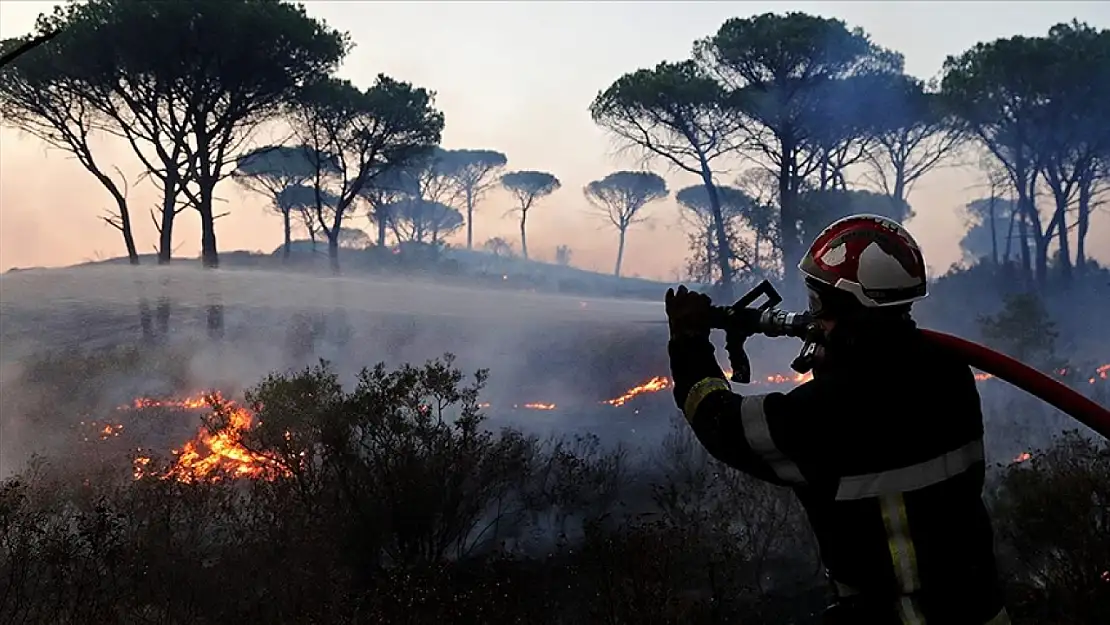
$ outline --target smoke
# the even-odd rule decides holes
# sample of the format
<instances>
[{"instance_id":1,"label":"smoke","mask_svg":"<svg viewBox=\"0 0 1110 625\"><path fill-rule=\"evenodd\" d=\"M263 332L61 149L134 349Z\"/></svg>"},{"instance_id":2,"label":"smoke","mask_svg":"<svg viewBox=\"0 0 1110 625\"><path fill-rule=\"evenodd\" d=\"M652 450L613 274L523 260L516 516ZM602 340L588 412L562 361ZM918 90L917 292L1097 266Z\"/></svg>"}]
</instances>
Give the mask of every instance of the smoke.
<instances>
[{"instance_id":1,"label":"smoke","mask_svg":"<svg viewBox=\"0 0 1110 625\"><path fill-rule=\"evenodd\" d=\"M575 414L573 426L613 439L614 408L597 403L665 370L665 327L655 324L664 317L661 303L566 297L511 291L469 289L412 281L311 276L247 270L205 271L189 267L91 267L13 272L0 277L0 329L3 396L0 400L0 473L12 472L33 452L51 450L72 439L71 426L82 416L75 409L103 414L140 396L163 396L217 389L233 397L271 372L299 369L325 358L348 384L361 368L383 362L388 366L423 362L452 352L464 373L488 367L492 375L485 396L494 425L512 424L527 431L546 432L564 429L566 414ZM44 399L44 380L27 375L26 363L51 353L57 367L78 366L79 354L133 350L111 369L67 373L97 384L79 403L72 395ZM561 410L549 414L512 408L530 402L555 403ZM222 307L222 324L212 341L209 313L216 306Z\"/></svg>"},{"instance_id":2,"label":"smoke","mask_svg":"<svg viewBox=\"0 0 1110 625\"><path fill-rule=\"evenodd\" d=\"M348 385L361 368L383 362L390 367L429 360L451 352L464 373L487 367L491 374L483 399L493 427L508 425L536 434L592 433L606 442L654 450L668 431L675 410L669 390L643 396L619 408L601 403L654 376L668 374L663 304L655 302L575 297L503 290L467 288L412 280L314 276L251 270L202 270L184 265L170 268L92 266L77 268L12 272L0 277L0 477L18 470L34 452L61 452L78 440L73 428L80 420L108 414L137 397L181 396L212 389L234 397L270 373L300 369L326 359ZM998 381L981 385L992 457L1001 461L1040 445L1070 423ZM919 312L923 325L977 339L974 311L993 312L984 289L947 279ZM1066 302L1050 306L1060 314L1061 343L1081 344L1085 354L1109 354L1107 335L1082 319ZM755 380L785 372L798 347L795 341L756 338L749 341ZM216 306L222 310L222 326L211 328L209 314ZM555 404L557 410L528 410L527 403ZM99 360L87 361L88 354L106 354ZM1075 333L1086 326L1086 341Z\"/></svg>"}]
</instances>

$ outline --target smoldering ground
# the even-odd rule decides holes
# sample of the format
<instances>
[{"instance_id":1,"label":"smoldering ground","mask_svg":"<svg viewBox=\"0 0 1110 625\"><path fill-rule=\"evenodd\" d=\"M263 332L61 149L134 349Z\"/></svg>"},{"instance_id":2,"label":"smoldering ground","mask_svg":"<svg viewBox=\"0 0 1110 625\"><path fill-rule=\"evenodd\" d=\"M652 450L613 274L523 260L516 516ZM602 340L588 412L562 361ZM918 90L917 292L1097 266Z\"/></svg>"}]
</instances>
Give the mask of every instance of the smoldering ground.
<instances>
[{"instance_id":1,"label":"smoldering ground","mask_svg":"<svg viewBox=\"0 0 1110 625\"><path fill-rule=\"evenodd\" d=\"M82 421L105 415L139 397L179 397L213 389L234 397L269 373L297 370L326 359L348 384L361 368L381 362L390 367L423 362L450 352L463 372L489 368L491 376L482 398L492 426L510 425L534 434L592 433L608 443L649 450L657 447L675 411L669 392L645 393L618 406L603 403L654 377L667 375L662 302L574 297L505 290L477 289L408 280L329 277L250 270L204 271L188 267L93 267L12 272L0 278L0 385L0 476L18 470L33 452L55 455L80 438L72 430ZM1051 436L1074 424L999 382L982 385L988 421L988 446L992 456L1001 461L1046 443ZM56 398L28 366L47 353L54 359L129 346L143 355L141 364L119 371L77 371L72 376L88 375L93 388ZM757 380L785 372L797 345L794 341L755 339L749 342ZM148 431L181 429L180 422L146 427ZM927 325L944 328L945 319L929 319ZM219 310L219 326L213 329L211 312ZM196 427L196 414L190 414L184 427Z\"/></svg>"}]
</instances>

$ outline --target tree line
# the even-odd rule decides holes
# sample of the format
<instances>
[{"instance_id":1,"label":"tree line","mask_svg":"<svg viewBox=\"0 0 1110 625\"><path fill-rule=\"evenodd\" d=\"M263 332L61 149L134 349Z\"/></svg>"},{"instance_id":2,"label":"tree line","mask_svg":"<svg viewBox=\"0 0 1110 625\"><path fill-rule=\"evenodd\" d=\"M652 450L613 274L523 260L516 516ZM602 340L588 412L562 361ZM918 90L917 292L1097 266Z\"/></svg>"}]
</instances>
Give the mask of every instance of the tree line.
<instances>
[{"instance_id":1,"label":"tree line","mask_svg":"<svg viewBox=\"0 0 1110 625\"><path fill-rule=\"evenodd\" d=\"M875 44L865 32L838 20L799 13L769 14L727 20L716 33L693 43L691 58L625 74L599 93L589 109L595 121L627 146L638 149L648 158L698 177L702 184L678 192L680 203L692 210L697 225L691 250L703 276L728 286L741 270L777 270L790 278L807 242L829 221L852 212L874 212L902 220L913 215L906 198L916 182L939 166L975 163L992 183L990 197L970 211L975 228L987 222L994 249L990 262L999 263L1000 226L1005 223L1005 250L1016 248L1017 277L1030 286L1047 284L1051 260L1065 282L1089 268L1085 242L1092 214L1110 176L1110 120L1105 103L1110 92L1110 33L1076 21L1054 25L1043 37L1018 36L981 43L945 61L939 80L923 81L905 74L903 55ZM754 242L739 240L735 229L742 225L755 234ZM736 175L732 186L721 179L729 173Z\"/></svg>"},{"instance_id":2,"label":"tree line","mask_svg":"<svg viewBox=\"0 0 1110 625\"><path fill-rule=\"evenodd\" d=\"M975 164L990 182L990 196L970 207L971 226L992 242L991 263L1010 266L1027 285L1046 285L1052 265L1064 283L1088 268L1086 236L1110 174L1110 124L1104 104L1110 84L1110 33L1075 21L1055 25L1042 37L1011 37L980 44L946 60L939 79L927 82L905 74L903 57L841 21L796 12L728 19L715 34L694 42L690 59L629 72L600 92L588 108L596 124L658 164L694 175L701 181L674 194L690 227L690 278L728 288L741 276L773 274L789 279L807 241L828 221L853 212L874 212L902 220L913 216L907 197L917 181L940 166ZM503 172L509 159L497 150L439 148L445 120L430 90L380 74L366 89L334 76L353 46L348 35L308 15L301 6L279 0L172 0L155 4L136 0L94 0L64 5L40 17L33 34L4 42L8 51L45 32L59 34L0 73L0 109L7 123L72 154L109 192L116 206L103 220L120 230L132 264L139 262L127 181L115 166L97 159L93 143L110 136L129 145L163 198L150 212L159 233L158 260L170 262L175 217L189 208L200 216L203 264L217 266L215 190L226 177L264 195L284 223L284 257L289 257L294 224L326 243L336 271L341 237L356 235L350 219L364 215L375 225L377 245L393 240L438 243L464 227L472 249L474 212L490 188L500 186L511 194L526 258L528 213L562 184L548 171ZM662 176L646 171L620 171L585 185L585 198L619 232L615 271L619 276L627 231L646 218L642 208L671 194ZM259 146L263 131L282 133L284 141Z\"/></svg>"}]
</instances>

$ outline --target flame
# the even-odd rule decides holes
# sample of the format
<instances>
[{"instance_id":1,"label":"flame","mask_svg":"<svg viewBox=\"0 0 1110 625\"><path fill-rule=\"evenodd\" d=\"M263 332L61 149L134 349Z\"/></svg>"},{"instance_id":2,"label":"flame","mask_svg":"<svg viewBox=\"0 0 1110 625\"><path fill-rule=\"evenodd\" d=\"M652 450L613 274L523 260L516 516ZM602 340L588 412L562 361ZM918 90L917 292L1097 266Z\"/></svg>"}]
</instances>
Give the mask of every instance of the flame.
<instances>
[{"instance_id":1,"label":"flame","mask_svg":"<svg viewBox=\"0 0 1110 625\"><path fill-rule=\"evenodd\" d=\"M640 395L655 393L671 387L672 381L664 376L655 376L647 381L629 389L625 393L600 403L618 407L622 406L635 397ZM804 374L793 373L789 374L775 374L766 376L763 380L753 380L750 384L760 384L777 385L790 384L795 385L807 382L813 378L812 371ZM1110 379L1110 364L1104 364L1096 368L1095 375L1088 380L1090 384L1095 384L1097 380L1105 380ZM975 380L980 382L996 378L992 374L980 373L974 373ZM1066 369L1062 369L1056 373L1066 375L1070 372ZM724 372L727 377L731 377L732 371L725 368Z\"/></svg>"},{"instance_id":2,"label":"flame","mask_svg":"<svg viewBox=\"0 0 1110 625\"><path fill-rule=\"evenodd\" d=\"M661 376L656 376L643 383L627 390L626 392L619 396L602 402L604 404L617 407L622 406L635 397L647 393L654 393L670 388L671 382L668 378Z\"/></svg>"},{"instance_id":3,"label":"flame","mask_svg":"<svg viewBox=\"0 0 1110 625\"><path fill-rule=\"evenodd\" d=\"M218 392L179 400L157 400L146 398L138 398L131 403L135 408L170 407L188 410L198 410L214 404L225 408L228 419L227 426L214 433L203 425L192 440L187 441L181 449L172 451L176 458L172 466L159 477L163 479L171 478L184 482L207 480L217 480L224 476L260 478L269 478L285 472L275 462L244 447L242 443L242 435L254 425L254 416L247 408L224 399ZM147 475L146 468L151 462L150 457L140 456L134 460L134 474L137 480Z\"/></svg>"},{"instance_id":4,"label":"flame","mask_svg":"<svg viewBox=\"0 0 1110 625\"><path fill-rule=\"evenodd\" d=\"M272 460L246 449L242 444L242 434L258 424L247 408L225 399L218 393L207 393L174 400L139 397L118 410L139 410L158 407L165 407L193 411L210 408L210 400L227 411L228 423L226 427L215 433L202 426L194 437L179 450L174 450L175 461L171 467L158 476L163 479L170 478L185 482L219 479L224 476L272 479L287 472ZM620 395L599 403L620 408L638 396L654 394L672 387L673 381L665 376L655 376L630 388ZM780 385L805 383L813 378L812 373L800 374L771 374L760 380L753 380L752 384ZM124 424L81 421L81 425L91 428L92 434L103 440L121 436ZM151 458L139 455L134 461L134 478L140 479L148 475ZM513 409L552 411L558 409L555 403L531 402L511 405ZM1110 363L1098 366L1089 383L1110 378ZM1012 459L1013 464L1032 460L1032 453L1024 452ZM974 379L981 381L993 379L991 374L977 373ZM477 405L482 409L489 408L492 404L484 402ZM726 377L732 372L725 370Z\"/></svg>"}]
</instances>

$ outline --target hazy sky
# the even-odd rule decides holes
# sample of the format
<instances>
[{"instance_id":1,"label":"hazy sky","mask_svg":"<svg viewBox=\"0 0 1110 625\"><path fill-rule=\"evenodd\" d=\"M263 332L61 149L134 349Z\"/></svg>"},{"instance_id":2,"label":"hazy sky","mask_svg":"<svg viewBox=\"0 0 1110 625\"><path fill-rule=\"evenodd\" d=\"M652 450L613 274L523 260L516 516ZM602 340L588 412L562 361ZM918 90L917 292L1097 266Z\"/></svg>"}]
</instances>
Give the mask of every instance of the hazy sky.
<instances>
[{"instance_id":1,"label":"hazy sky","mask_svg":"<svg viewBox=\"0 0 1110 625\"><path fill-rule=\"evenodd\" d=\"M946 56L964 51L978 41L1019 34L1043 34L1052 24L1077 18L1098 27L1110 27L1110 2L509 2L374 2L309 0L309 12L350 33L356 45L340 73L364 86L380 71L434 90L447 120L443 141L446 148L493 148L507 153L511 168L552 171L564 187L537 207L529 218L529 248L538 258L551 259L558 243L571 245L574 265L609 271L613 264L616 234L591 215L580 191L585 184L616 169L636 167L636 162L615 157L613 144L592 122L586 109L597 92L625 72L688 56L693 40L713 33L726 18L772 11L798 10L842 19L869 32L877 43L903 52L908 73L924 78L936 76ZM46 151L39 141L5 128L0 131L0 268L62 265L124 253L120 235L98 218L113 202L94 179L63 153ZM942 272L959 259L958 241L963 231L960 206L982 193L975 172L948 169L924 177L909 198L918 216L908 225L923 244L932 272ZM630 232L624 272L672 280L686 253L686 239L677 226L677 206L669 199L650 207L656 224ZM281 244L280 219L264 212L264 202L227 182L218 191L231 215L216 222L220 249L270 250ZM0 38L24 34L32 27L35 16L55 3L24 0L0 0ZM502 216L508 205L506 197L493 193L474 222L477 242L499 234L516 241L516 223ZM158 201L155 192L141 181L133 181L130 194L140 252L151 252L157 237L146 210ZM196 214L180 214L174 237L180 255L196 255L200 246ZM1110 262L1110 215L1097 214L1087 246L1093 256ZM129 151L105 144L104 153L133 180L140 170ZM661 170L675 189L695 182L687 177Z\"/></svg>"}]
</instances>

